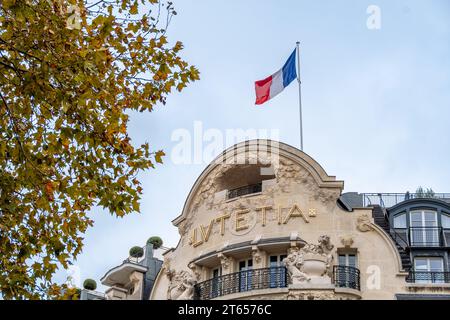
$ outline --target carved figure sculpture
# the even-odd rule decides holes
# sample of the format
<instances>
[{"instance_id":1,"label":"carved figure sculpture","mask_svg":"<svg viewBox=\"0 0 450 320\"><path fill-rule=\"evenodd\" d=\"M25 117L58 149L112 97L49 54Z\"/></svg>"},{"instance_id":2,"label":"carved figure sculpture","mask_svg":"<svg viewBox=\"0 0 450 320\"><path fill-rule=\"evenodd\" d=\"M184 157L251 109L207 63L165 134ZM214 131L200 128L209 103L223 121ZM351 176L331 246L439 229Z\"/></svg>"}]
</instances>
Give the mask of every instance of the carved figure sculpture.
<instances>
[{"instance_id":1,"label":"carved figure sculpture","mask_svg":"<svg viewBox=\"0 0 450 320\"><path fill-rule=\"evenodd\" d=\"M197 281L194 275L190 272L184 270L176 272L170 268L168 261L165 263L164 268L166 276L169 278L170 283L168 287L167 296L167 300L192 300L194 293L194 287Z\"/></svg>"},{"instance_id":2,"label":"carved figure sculpture","mask_svg":"<svg viewBox=\"0 0 450 320\"><path fill-rule=\"evenodd\" d=\"M363 215L358 216L356 224L357 229L361 232L367 232L372 230L373 229L370 217L366 214L361 214Z\"/></svg>"},{"instance_id":3,"label":"carved figure sculpture","mask_svg":"<svg viewBox=\"0 0 450 320\"><path fill-rule=\"evenodd\" d=\"M303 252L297 249L298 250L293 250L283 261L291 278L293 283L297 283L307 281L311 280L310 279L307 274L301 271L304 260L303 259Z\"/></svg>"},{"instance_id":4,"label":"carved figure sculpture","mask_svg":"<svg viewBox=\"0 0 450 320\"><path fill-rule=\"evenodd\" d=\"M283 260L285 264L291 280L293 284L308 282L313 279L322 283L330 282L329 274L332 272L332 264L333 258L332 251L334 247L331 243L329 236L324 235L319 237L318 244L307 244L302 248L294 250Z\"/></svg>"}]
</instances>

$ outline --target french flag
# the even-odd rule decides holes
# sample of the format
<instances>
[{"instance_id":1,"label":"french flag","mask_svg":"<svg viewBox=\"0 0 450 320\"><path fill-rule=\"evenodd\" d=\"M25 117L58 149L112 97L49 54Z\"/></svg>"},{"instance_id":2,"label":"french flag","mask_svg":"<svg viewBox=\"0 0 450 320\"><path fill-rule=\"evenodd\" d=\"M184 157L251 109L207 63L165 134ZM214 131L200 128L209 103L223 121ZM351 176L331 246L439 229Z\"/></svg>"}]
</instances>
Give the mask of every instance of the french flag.
<instances>
[{"instance_id":1,"label":"french flag","mask_svg":"<svg viewBox=\"0 0 450 320\"><path fill-rule=\"evenodd\" d=\"M262 80L256 81L255 82L256 100L255 104L258 105L262 104L276 96L296 78L297 78L296 65L296 48L290 56L282 68L278 71L272 75Z\"/></svg>"}]
</instances>

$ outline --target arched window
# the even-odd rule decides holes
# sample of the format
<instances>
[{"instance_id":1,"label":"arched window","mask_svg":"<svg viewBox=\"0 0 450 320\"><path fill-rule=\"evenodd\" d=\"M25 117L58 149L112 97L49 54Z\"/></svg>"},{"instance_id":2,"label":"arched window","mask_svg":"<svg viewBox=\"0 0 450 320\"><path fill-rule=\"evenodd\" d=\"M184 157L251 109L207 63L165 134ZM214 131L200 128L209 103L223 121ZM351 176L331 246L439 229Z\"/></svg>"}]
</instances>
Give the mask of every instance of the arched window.
<instances>
[{"instance_id":1,"label":"arched window","mask_svg":"<svg viewBox=\"0 0 450 320\"><path fill-rule=\"evenodd\" d=\"M393 223L393 227L396 229L405 229L407 228L407 224L406 213L404 212L394 216Z\"/></svg>"},{"instance_id":2,"label":"arched window","mask_svg":"<svg viewBox=\"0 0 450 320\"><path fill-rule=\"evenodd\" d=\"M441 219L442 228L446 229L450 229L450 215L443 213L442 212Z\"/></svg>"},{"instance_id":3,"label":"arched window","mask_svg":"<svg viewBox=\"0 0 450 320\"><path fill-rule=\"evenodd\" d=\"M439 246L440 244L439 230L438 225L437 212L433 210L414 210L410 212L410 231L411 243L416 246Z\"/></svg>"}]
</instances>

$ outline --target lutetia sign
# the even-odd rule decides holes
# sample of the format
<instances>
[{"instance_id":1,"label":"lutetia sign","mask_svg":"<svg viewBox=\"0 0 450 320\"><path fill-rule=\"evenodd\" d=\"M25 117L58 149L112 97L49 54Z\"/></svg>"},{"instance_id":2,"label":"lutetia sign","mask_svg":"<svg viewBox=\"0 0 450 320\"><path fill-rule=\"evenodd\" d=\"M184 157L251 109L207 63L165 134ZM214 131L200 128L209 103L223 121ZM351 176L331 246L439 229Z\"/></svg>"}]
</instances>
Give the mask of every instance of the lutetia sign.
<instances>
[{"instance_id":1,"label":"lutetia sign","mask_svg":"<svg viewBox=\"0 0 450 320\"><path fill-rule=\"evenodd\" d=\"M201 224L192 229L189 244L196 247L208 241L214 228L219 228L221 236L224 236L227 229L233 232L237 235L241 235L239 233L252 228L257 224L256 219L254 219L254 224L250 223L249 215L254 214L260 214L260 224L264 227L267 223L267 217L271 214L278 225L287 224L292 218L302 218L306 224L310 222L309 217L315 217L317 214L316 209L312 208L308 209L308 213L306 215L297 204L293 204L292 207L287 208L279 206L276 209L269 205L267 206L256 207L252 209L248 208L242 208L231 213L224 213L210 220L209 224L205 226ZM231 228L226 228L228 223L232 223Z\"/></svg>"}]
</instances>

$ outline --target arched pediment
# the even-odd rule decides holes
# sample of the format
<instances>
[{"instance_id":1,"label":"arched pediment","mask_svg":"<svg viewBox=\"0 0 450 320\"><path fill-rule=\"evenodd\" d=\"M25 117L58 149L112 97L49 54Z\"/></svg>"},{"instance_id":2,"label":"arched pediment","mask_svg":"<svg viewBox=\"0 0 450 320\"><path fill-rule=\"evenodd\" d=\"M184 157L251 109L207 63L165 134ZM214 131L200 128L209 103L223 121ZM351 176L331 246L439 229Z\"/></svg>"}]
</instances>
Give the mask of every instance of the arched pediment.
<instances>
[{"instance_id":1,"label":"arched pediment","mask_svg":"<svg viewBox=\"0 0 450 320\"><path fill-rule=\"evenodd\" d=\"M340 194L344 186L344 182L337 180L335 176L329 176L321 166L315 160L305 153L287 144L271 140L263 140L259 139L239 143L227 149L210 163L196 180L185 202L182 213L171 222L177 227L186 217L202 200L214 198L214 194L222 190L217 190L217 186L222 183L224 176L229 176L236 175L237 168L248 168L248 173L245 179L251 181L254 175L253 172L256 167L263 170L263 174L269 176L276 176L277 180L290 179L299 175L300 181L308 179L313 181L317 188L334 189Z\"/></svg>"}]
</instances>

